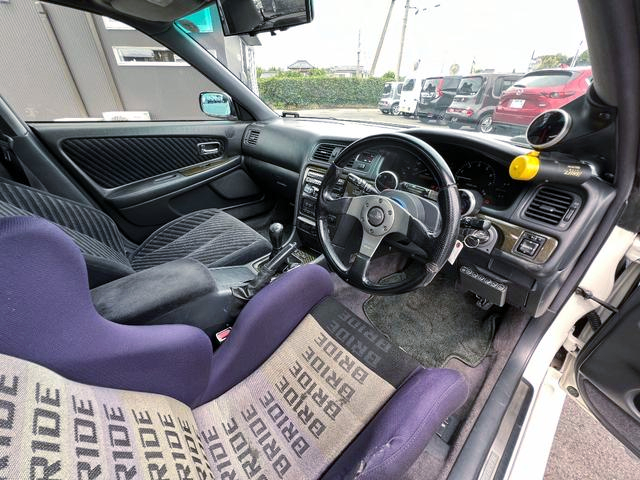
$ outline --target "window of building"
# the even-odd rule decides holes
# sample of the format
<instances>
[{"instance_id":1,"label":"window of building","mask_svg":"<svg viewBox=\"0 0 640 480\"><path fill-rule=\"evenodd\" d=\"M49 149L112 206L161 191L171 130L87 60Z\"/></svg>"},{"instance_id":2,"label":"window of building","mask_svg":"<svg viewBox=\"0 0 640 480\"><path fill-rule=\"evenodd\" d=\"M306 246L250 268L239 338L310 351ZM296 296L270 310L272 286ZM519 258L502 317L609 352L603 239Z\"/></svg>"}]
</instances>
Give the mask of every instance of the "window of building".
<instances>
[{"instance_id":1,"label":"window of building","mask_svg":"<svg viewBox=\"0 0 640 480\"><path fill-rule=\"evenodd\" d=\"M188 66L188 64L177 55L166 48L162 47L134 47L114 46L113 51L118 65L157 66Z\"/></svg>"}]
</instances>

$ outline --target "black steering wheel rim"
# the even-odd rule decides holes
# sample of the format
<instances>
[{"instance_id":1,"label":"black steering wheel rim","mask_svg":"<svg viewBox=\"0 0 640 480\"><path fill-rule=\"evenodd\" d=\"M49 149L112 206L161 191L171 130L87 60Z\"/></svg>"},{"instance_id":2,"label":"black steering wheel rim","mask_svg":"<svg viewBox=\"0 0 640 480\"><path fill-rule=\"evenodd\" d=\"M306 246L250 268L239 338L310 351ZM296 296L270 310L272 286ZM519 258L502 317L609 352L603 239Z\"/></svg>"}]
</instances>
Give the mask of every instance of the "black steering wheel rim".
<instances>
[{"instance_id":1,"label":"black steering wheel rim","mask_svg":"<svg viewBox=\"0 0 640 480\"><path fill-rule=\"evenodd\" d=\"M450 256L458 236L460 213L460 200L455 179L449 167L437 151L427 143L413 136L403 133L386 133L367 137L353 143L343 150L327 172L320 187L316 212L316 218L320 243L326 259L334 272L349 284L366 292L379 295L403 293L428 284L442 268ZM405 271L405 279L391 284L381 284L368 281L366 275L369 258L359 252L350 266L345 266L334 249L330 238L328 216L336 213L336 200L331 197L331 191L342 173L347 161L358 152L381 146L402 148L416 155L426 163L438 188L438 205L442 219L442 228L437 236L429 238L430 251L429 261L418 269L412 263ZM394 204L392 209L402 216L409 215L406 233L417 241L430 235L423 227L422 222L418 221L400 207ZM344 202L344 208L337 213L346 214L349 202ZM358 271L362 270L362 275L351 275L354 265ZM377 196L372 196L371 201L382 201ZM366 261L366 265L356 265ZM347 197L351 199L364 197ZM366 197L361 203L367 201Z\"/></svg>"}]
</instances>

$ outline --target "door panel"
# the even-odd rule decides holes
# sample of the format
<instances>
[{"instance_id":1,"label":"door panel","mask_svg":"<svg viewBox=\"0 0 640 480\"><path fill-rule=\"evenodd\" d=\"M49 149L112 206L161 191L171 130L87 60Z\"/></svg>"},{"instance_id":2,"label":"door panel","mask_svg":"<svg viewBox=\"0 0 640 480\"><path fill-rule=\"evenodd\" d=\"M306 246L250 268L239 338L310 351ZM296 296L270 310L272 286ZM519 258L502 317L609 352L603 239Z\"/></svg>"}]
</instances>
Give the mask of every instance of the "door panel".
<instances>
[{"instance_id":1,"label":"door panel","mask_svg":"<svg viewBox=\"0 0 640 480\"><path fill-rule=\"evenodd\" d=\"M595 416L621 441L636 454L640 456L640 356L637 349L640 344L640 289L637 289L623 305L619 313L611 317L589 341L578 357L577 362L577 377L579 390L587 405Z\"/></svg>"},{"instance_id":2,"label":"door panel","mask_svg":"<svg viewBox=\"0 0 640 480\"><path fill-rule=\"evenodd\" d=\"M262 213L270 209L270 204L261 190L246 173L241 152L241 142L246 123L226 121L186 122L52 123L31 125L37 134L56 155L61 163L106 211L110 213L121 229L132 241L140 242L155 229L181 215L204 208L221 208L237 214L241 218Z\"/></svg>"}]
</instances>

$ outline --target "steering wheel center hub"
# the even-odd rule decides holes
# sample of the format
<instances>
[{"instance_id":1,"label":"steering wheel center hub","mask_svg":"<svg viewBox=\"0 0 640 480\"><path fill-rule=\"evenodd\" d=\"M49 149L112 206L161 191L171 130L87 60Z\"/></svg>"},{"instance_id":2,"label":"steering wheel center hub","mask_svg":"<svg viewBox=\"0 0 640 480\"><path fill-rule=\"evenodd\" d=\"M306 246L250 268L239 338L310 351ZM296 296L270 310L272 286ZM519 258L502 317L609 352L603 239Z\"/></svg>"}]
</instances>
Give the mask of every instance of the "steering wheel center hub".
<instances>
[{"instance_id":1,"label":"steering wheel center hub","mask_svg":"<svg viewBox=\"0 0 640 480\"><path fill-rule=\"evenodd\" d=\"M360 216L360 220L366 233L375 236L382 236L388 234L394 223L394 209L391 201L383 197L375 196L370 196L365 199Z\"/></svg>"},{"instance_id":2,"label":"steering wheel center hub","mask_svg":"<svg viewBox=\"0 0 640 480\"><path fill-rule=\"evenodd\" d=\"M375 227L379 226L384 222L385 218L385 214L381 207L375 207L371 208L368 212L367 217L369 224Z\"/></svg>"}]
</instances>

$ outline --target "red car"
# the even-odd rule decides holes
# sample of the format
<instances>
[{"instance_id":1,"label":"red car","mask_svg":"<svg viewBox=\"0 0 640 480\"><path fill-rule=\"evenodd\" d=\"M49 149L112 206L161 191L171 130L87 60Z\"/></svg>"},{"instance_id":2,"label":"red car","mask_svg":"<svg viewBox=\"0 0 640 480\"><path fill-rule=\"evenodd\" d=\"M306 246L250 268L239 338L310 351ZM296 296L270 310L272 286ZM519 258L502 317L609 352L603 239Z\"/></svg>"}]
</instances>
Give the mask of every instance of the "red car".
<instances>
[{"instance_id":1,"label":"red car","mask_svg":"<svg viewBox=\"0 0 640 480\"><path fill-rule=\"evenodd\" d=\"M585 68L540 70L528 73L515 83L502 94L500 101L494 113L493 121L494 127L505 129L526 128L533 119L542 112L552 109L560 108L586 92L592 81L592 72L590 66Z\"/></svg>"}]
</instances>

